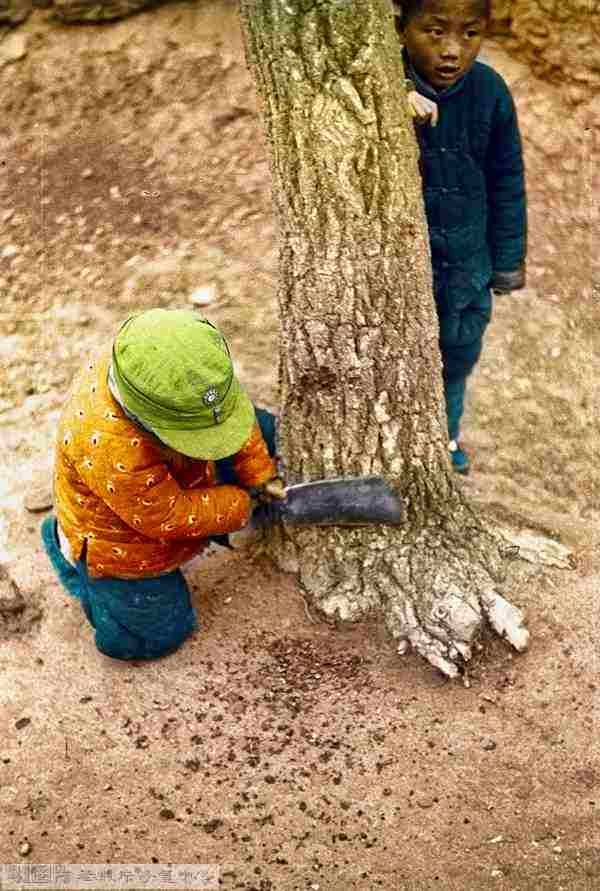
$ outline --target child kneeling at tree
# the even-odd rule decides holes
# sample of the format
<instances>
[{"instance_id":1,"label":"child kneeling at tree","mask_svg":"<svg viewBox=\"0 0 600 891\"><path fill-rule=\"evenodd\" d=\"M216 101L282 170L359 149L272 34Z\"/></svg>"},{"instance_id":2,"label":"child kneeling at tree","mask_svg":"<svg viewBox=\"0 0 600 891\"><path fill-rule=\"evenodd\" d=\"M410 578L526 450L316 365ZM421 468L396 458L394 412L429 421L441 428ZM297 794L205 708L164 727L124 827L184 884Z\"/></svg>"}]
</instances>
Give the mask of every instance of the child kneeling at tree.
<instances>
[{"instance_id":1,"label":"child kneeling at tree","mask_svg":"<svg viewBox=\"0 0 600 891\"><path fill-rule=\"evenodd\" d=\"M277 491L273 416L254 407L235 376L227 343L214 325L191 311L152 309L129 318L121 327L111 347L89 360L75 381L62 412L57 435L54 477L55 516L49 516L41 527L44 546L65 590L78 598L95 632L96 647L105 655L126 660L157 658L178 648L196 626L196 616L180 566L203 551L212 539L240 529L250 520L252 489Z\"/></svg>"}]
</instances>

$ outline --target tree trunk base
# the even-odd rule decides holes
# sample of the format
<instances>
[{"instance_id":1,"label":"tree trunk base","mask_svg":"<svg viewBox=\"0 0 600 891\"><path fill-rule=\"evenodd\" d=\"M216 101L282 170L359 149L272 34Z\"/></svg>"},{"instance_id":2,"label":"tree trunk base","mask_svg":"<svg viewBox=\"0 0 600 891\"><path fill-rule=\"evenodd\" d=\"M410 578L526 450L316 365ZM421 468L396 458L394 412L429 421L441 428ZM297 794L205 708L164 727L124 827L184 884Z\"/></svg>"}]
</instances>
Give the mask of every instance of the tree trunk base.
<instances>
[{"instance_id":1,"label":"tree trunk base","mask_svg":"<svg viewBox=\"0 0 600 891\"><path fill-rule=\"evenodd\" d=\"M307 529L279 528L271 539L270 550L280 568L296 574L309 603L326 620L337 623L353 623L373 613L383 615L387 629L402 655L412 649L447 676L453 678L463 673L487 625L521 653L528 647L529 639L522 612L503 597L498 588L503 578L502 564L505 557L516 556L514 546L481 526L467 506L459 504L457 514L415 532L391 527ZM311 554L311 560L299 560L297 554Z\"/></svg>"}]
</instances>

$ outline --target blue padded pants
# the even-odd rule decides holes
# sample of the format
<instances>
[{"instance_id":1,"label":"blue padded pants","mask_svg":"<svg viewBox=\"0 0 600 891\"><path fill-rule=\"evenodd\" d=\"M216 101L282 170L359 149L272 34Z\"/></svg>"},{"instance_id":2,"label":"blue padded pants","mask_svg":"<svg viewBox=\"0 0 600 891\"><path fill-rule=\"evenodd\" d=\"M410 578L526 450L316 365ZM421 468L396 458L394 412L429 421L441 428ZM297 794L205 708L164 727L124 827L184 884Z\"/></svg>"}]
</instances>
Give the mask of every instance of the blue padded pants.
<instances>
[{"instance_id":1,"label":"blue padded pants","mask_svg":"<svg viewBox=\"0 0 600 891\"><path fill-rule=\"evenodd\" d=\"M64 588L80 601L86 617L95 630L95 640L98 650L110 657L125 660L140 660L160 657L176 650L197 626L196 614L191 604L189 590L182 574L179 570L159 576L144 579L94 578L88 574L85 558L77 561L74 565L67 561L61 551L57 534L57 523L53 514L44 519L41 532L44 548Z\"/></svg>"}]
</instances>

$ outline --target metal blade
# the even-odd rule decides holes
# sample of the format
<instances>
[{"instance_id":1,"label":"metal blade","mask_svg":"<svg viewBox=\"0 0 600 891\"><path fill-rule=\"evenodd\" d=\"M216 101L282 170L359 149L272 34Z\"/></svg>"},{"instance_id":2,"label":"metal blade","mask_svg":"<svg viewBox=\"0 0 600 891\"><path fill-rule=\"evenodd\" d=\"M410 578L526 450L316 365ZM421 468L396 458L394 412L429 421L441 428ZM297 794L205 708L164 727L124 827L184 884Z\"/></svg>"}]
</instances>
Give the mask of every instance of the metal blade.
<instances>
[{"instance_id":1,"label":"metal blade","mask_svg":"<svg viewBox=\"0 0 600 891\"><path fill-rule=\"evenodd\" d=\"M254 527L265 527L280 523L291 525L337 525L341 526L378 524L397 525L403 521L406 506L383 478L369 477L322 480L294 485L287 488L285 500L262 504L254 511L251 522Z\"/></svg>"}]
</instances>

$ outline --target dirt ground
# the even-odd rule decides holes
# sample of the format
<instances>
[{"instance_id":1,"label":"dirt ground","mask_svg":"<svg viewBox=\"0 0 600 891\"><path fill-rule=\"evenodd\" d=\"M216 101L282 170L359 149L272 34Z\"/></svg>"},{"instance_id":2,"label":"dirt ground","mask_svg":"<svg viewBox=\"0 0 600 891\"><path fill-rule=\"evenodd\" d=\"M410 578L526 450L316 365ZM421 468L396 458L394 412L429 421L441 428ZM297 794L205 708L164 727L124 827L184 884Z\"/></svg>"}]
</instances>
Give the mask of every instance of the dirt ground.
<instances>
[{"instance_id":1,"label":"dirt ground","mask_svg":"<svg viewBox=\"0 0 600 891\"><path fill-rule=\"evenodd\" d=\"M530 202L529 288L499 300L481 363L473 380L465 429L475 468L464 484L471 498L515 530L550 536L573 554L562 568L516 559L509 569L509 597L527 611L533 646L521 657L492 639L472 669L470 690L446 681L414 656L398 657L375 623L340 632L315 620L292 580L242 551L193 563L188 572L202 628L175 656L134 668L98 654L81 610L60 588L41 549L35 497L42 508L51 465L53 432L68 383L85 356L108 339L133 306L182 306L209 299L204 310L228 335L249 393L264 404L276 405L276 234L271 205L268 162L234 6L173 4L108 27L50 26L39 9L22 29L26 54L0 71L0 310L1 314L0 441L2 449L0 559L24 600L24 610L0 614L0 863L219 863L223 889L344 891L348 889L566 889L600 889L599 623L600 541L599 436L600 310L592 289L591 193L593 169L585 109L568 109L558 89L535 80L525 68L491 43L484 53L513 85L525 138Z\"/></svg>"}]
</instances>

